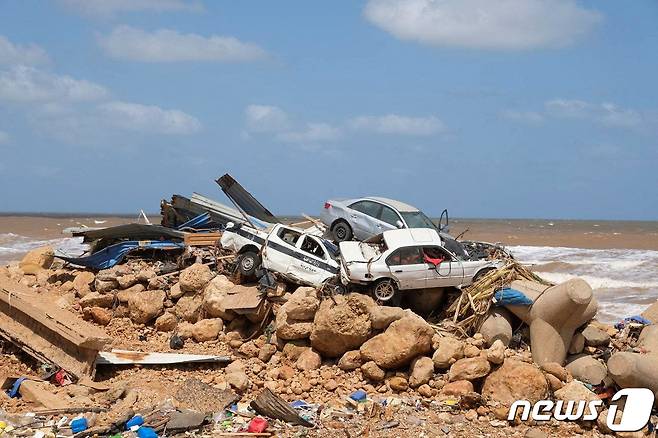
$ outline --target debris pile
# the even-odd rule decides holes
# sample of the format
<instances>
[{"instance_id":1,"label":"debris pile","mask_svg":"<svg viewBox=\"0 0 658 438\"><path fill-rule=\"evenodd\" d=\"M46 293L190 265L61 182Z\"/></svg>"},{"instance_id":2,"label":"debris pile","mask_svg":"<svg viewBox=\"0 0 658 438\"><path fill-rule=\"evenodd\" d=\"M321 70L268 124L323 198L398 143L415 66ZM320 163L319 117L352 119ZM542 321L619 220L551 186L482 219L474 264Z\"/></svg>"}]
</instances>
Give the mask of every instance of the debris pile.
<instances>
[{"instance_id":1,"label":"debris pile","mask_svg":"<svg viewBox=\"0 0 658 438\"><path fill-rule=\"evenodd\" d=\"M601 436L611 433L606 420L610 400L618 388L645 387L658 393L658 333L655 326L658 302L644 313L612 327L595 321L597 304L590 287L579 278L557 285L548 284L510 258L468 287L445 290L446 300L428 310L410 301L399 306L384 305L363 291L311 286L267 271L248 280L239 268L241 257L220 245L222 230L213 229L207 239L196 229L197 238L180 237L181 251L164 256L150 247L124 256L110 267L96 270L55 258L52 248L33 249L21 262L0 268L0 377L5 395L0 395L0 434L11 436L171 436L188 431L215 436L329 436L342 428L349 437L391 433L396 436L461 436L511 433L516 436ZM544 400L560 401L603 400L606 405L596 421L523 420L521 410L509 410L519 399L534 403ZM122 243L121 234L109 229L95 233L96 251ZM163 206L171 222L181 208L180 199ZM184 204L190 212L173 222L178 226L188 222L200 204ZM125 239L136 239L146 230L134 228ZM219 222L227 210L213 209L214 221ZM647 427L631 436L646 436ZM258 252L268 251L266 242Z\"/></svg>"}]
</instances>

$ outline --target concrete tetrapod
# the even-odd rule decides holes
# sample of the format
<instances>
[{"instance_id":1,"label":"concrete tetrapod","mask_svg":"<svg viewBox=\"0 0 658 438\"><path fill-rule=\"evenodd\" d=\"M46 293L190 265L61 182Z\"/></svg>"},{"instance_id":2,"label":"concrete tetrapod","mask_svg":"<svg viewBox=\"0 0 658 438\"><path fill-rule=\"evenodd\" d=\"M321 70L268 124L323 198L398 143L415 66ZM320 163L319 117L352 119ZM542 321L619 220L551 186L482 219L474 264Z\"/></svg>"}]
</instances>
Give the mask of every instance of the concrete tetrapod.
<instances>
[{"instance_id":1,"label":"concrete tetrapod","mask_svg":"<svg viewBox=\"0 0 658 438\"><path fill-rule=\"evenodd\" d=\"M507 309L500 307L492 307L489 311L486 318L479 329L478 332L482 334L487 346L489 347L497 340L501 340L506 347L508 346L513 335L512 319L513 317Z\"/></svg>"},{"instance_id":2,"label":"concrete tetrapod","mask_svg":"<svg viewBox=\"0 0 658 438\"><path fill-rule=\"evenodd\" d=\"M534 362L540 365L549 362L564 364L569 346L576 329L593 318L596 314L598 305L591 288L583 279L575 278L558 285L550 287L538 283L525 280L519 280L512 282L510 287L523 293L534 303L530 306L511 305L505 306L514 314L529 325L532 357Z\"/></svg>"},{"instance_id":3,"label":"concrete tetrapod","mask_svg":"<svg viewBox=\"0 0 658 438\"><path fill-rule=\"evenodd\" d=\"M609 375L612 377L616 384L623 388L634 387L642 387L651 389L657 397L658 395L658 325L649 325L643 328L638 340L637 346L646 352L645 353L623 352L614 353L607 362Z\"/></svg>"}]
</instances>

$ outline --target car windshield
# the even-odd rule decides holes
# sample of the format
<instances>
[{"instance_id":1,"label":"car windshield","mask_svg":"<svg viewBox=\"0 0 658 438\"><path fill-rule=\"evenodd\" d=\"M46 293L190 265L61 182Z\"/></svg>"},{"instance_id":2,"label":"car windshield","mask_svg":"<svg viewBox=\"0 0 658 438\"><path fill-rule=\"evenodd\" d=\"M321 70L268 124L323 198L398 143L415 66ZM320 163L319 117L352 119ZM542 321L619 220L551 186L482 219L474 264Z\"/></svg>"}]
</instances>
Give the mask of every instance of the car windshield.
<instances>
[{"instance_id":1,"label":"car windshield","mask_svg":"<svg viewBox=\"0 0 658 438\"><path fill-rule=\"evenodd\" d=\"M407 225L408 228L431 228L436 229L435 225L423 212L419 211L414 211L412 212L400 212Z\"/></svg>"}]
</instances>

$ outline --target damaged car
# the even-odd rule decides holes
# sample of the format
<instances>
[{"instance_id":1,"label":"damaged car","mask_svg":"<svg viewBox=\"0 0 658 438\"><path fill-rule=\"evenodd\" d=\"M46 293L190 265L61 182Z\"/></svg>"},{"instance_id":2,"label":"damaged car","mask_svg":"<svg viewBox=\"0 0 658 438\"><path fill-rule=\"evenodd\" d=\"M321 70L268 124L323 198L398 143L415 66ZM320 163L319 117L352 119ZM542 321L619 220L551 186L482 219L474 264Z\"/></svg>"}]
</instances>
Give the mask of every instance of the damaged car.
<instances>
[{"instance_id":1,"label":"damaged car","mask_svg":"<svg viewBox=\"0 0 658 438\"><path fill-rule=\"evenodd\" d=\"M403 291L431 288L460 287L469 285L489 271L503 266L504 260L488 260L470 256L460 243L453 239L448 245L448 241L434 229L426 228L411 228L386 231L362 242L351 241L339 243L341 262L340 271L341 281L345 286L367 286L376 300L393 304L399 303Z\"/></svg>"},{"instance_id":2,"label":"damaged car","mask_svg":"<svg viewBox=\"0 0 658 438\"><path fill-rule=\"evenodd\" d=\"M296 284L320 287L333 280L337 280L337 276L339 272L338 249L333 243L294 227L278 224L266 230L260 230L243 225L228 224L220 240L221 247L237 252L237 268L243 278L252 279L256 276L256 271L260 267L277 274L283 278Z\"/></svg>"}]
</instances>

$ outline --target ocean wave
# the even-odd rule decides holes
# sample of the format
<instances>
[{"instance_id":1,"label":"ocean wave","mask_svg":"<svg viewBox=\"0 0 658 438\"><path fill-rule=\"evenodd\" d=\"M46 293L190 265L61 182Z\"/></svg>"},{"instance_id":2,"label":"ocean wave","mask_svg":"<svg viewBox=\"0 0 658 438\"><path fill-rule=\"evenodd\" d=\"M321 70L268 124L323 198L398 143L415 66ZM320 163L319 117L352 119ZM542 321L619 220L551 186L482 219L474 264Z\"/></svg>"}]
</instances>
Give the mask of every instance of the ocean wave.
<instances>
[{"instance_id":1,"label":"ocean wave","mask_svg":"<svg viewBox=\"0 0 658 438\"><path fill-rule=\"evenodd\" d=\"M580 278L586 281L594 289L623 289L627 288L640 289L649 289L658 288L658 281L644 281L622 280L605 277L599 277L587 275L581 275L558 272L551 272L535 271L536 274L545 279L554 283L560 283L575 278Z\"/></svg>"},{"instance_id":2,"label":"ocean wave","mask_svg":"<svg viewBox=\"0 0 658 438\"><path fill-rule=\"evenodd\" d=\"M44 246L52 246L55 250L56 254L67 256L78 256L84 253L87 249L87 245L82 243L82 237L71 237L52 239L35 239L11 233L0 233L0 260L8 261L15 259L32 250Z\"/></svg>"}]
</instances>

